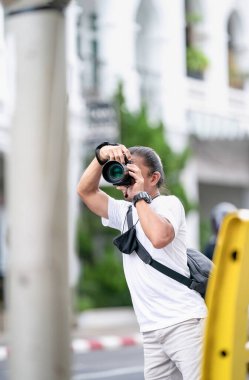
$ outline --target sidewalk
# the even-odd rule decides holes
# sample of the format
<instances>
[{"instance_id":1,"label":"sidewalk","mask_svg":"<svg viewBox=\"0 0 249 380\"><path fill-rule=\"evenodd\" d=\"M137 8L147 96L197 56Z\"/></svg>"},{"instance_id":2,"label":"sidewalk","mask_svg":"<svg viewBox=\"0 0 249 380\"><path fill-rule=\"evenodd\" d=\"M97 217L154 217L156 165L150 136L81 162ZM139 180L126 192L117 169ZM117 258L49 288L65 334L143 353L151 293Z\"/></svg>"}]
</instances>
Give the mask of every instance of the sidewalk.
<instances>
[{"instance_id":1,"label":"sidewalk","mask_svg":"<svg viewBox=\"0 0 249 380\"><path fill-rule=\"evenodd\" d=\"M72 330L72 350L79 352L86 352L91 350L108 349L114 349L123 346L134 345L141 344L141 334L139 333L139 329L133 309L128 307L123 307L119 308L97 309L87 311L77 316L76 326Z\"/></svg>"},{"instance_id":2,"label":"sidewalk","mask_svg":"<svg viewBox=\"0 0 249 380\"><path fill-rule=\"evenodd\" d=\"M138 333L139 329L138 325L133 309L130 307L119 307L115 308L111 308L95 309L86 311L81 313L76 316L75 327L72 328L72 334L80 336L87 338L100 335L118 335L125 336L123 335Z\"/></svg>"},{"instance_id":3,"label":"sidewalk","mask_svg":"<svg viewBox=\"0 0 249 380\"><path fill-rule=\"evenodd\" d=\"M71 329L71 348L73 352L83 353L95 350L100 350L104 349L109 350L118 348L123 346L142 345L141 336L133 309L129 307L121 307L115 308L97 309L86 311L75 316ZM4 330L4 324L2 320L0 332L0 361L5 360L8 356L8 340L6 332Z\"/></svg>"}]
</instances>

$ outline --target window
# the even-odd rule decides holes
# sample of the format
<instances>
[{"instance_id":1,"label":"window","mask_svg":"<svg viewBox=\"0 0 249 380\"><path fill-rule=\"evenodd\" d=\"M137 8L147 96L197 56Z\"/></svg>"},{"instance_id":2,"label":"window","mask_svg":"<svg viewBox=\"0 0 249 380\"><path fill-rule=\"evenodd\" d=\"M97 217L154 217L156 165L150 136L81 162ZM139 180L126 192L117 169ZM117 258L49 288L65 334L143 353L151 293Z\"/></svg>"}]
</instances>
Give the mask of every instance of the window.
<instances>
[{"instance_id":1,"label":"window","mask_svg":"<svg viewBox=\"0 0 249 380\"><path fill-rule=\"evenodd\" d=\"M91 12L80 15L77 21L77 29L78 31L76 39L78 56L82 62L83 66L82 79L82 84L83 92L85 96L93 96L97 95L99 89L100 81L100 69L99 50L98 27L98 17L95 12L91 11Z\"/></svg>"},{"instance_id":2,"label":"window","mask_svg":"<svg viewBox=\"0 0 249 380\"><path fill-rule=\"evenodd\" d=\"M197 79L203 79L205 70L208 66L208 60L204 53L203 54L200 28L200 24L201 26L203 12L199 0L185 0L185 26L186 48L186 60L187 76Z\"/></svg>"},{"instance_id":3,"label":"window","mask_svg":"<svg viewBox=\"0 0 249 380\"><path fill-rule=\"evenodd\" d=\"M228 20L227 28L228 38L228 72L229 86L233 88L239 89L243 89L245 80L245 76L242 70L241 65L243 57L243 48L241 44L242 36L242 28L241 21L237 12L233 11Z\"/></svg>"}]
</instances>

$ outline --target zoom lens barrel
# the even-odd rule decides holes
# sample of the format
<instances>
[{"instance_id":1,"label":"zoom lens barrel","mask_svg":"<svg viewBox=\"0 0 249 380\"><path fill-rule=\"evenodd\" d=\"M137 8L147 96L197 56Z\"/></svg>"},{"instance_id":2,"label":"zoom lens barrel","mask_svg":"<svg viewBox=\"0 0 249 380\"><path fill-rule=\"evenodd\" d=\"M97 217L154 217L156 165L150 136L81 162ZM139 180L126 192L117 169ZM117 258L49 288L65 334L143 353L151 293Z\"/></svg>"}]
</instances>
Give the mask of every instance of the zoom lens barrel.
<instances>
[{"instance_id":1,"label":"zoom lens barrel","mask_svg":"<svg viewBox=\"0 0 249 380\"><path fill-rule=\"evenodd\" d=\"M110 183L116 186L127 186L131 185L133 182L132 176L131 178L128 173L128 168L124 165L116 161L109 161L103 166L102 173L102 174L105 180Z\"/></svg>"}]
</instances>

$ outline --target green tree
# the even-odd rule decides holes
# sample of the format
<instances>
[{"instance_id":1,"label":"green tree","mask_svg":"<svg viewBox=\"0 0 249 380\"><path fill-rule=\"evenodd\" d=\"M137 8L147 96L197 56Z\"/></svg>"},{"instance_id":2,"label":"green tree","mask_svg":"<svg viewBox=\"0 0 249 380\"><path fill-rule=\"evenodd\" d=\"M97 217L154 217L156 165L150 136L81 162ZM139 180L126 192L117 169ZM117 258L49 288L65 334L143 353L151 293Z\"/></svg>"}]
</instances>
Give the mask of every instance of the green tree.
<instances>
[{"instance_id":1,"label":"green tree","mask_svg":"<svg viewBox=\"0 0 249 380\"><path fill-rule=\"evenodd\" d=\"M119 232L102 226L100 219L91 213L87 208L82 205L82 211L78 226L78 236L77 240L79 256L83 264L83 268L78 287L77 307L80 309L113 306L126 306L131 304L131 300L125 280L123 272L121 255L111 243L113 238L119 234ZM128 110L123 93L123 86L120 84L115 95L114 100L119 119L120 133L120 141L128 147L136 145L141 145L153 147L161 158L166 171L167 187L167 191L179 197L182 201L187 212L193 208L193 205L188 198L180 180L180 174L185 166L190 154L189 149L185 149L179 153L174 152L167 142L166 130L162 122L152 123L149 118L147 108L144 103L137 112L132 112ZM103 190L115 198L122 198L122 193L111 186L107 186Z\"/></svg>"}]
</instances>

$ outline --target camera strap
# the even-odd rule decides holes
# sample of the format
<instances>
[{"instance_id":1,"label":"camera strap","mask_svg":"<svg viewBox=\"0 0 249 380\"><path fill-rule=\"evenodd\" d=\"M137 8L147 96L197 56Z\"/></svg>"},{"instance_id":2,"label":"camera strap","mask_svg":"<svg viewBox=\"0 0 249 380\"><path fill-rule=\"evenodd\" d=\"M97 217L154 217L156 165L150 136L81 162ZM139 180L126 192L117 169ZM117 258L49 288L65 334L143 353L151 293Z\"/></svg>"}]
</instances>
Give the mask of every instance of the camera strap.
<instances>
[{"instance_id":1,"label":"camera strap","mask_svg":"<svg viewBox=\"0 0 249 380\"><path fill-rule=\"evenodd\" d=\"M152 257L137 238L136 236L137 244L137 248L135 252L136 252L139 257L144 263L148 264L158 271L179 282L190 288L192 288L192 284L193 280L179 273L168 267L153 259ZM133 226L132 209L132 205L130 205L127 212L127 219L128 229L129 229Z\"/></svg>"}]
</instances>

